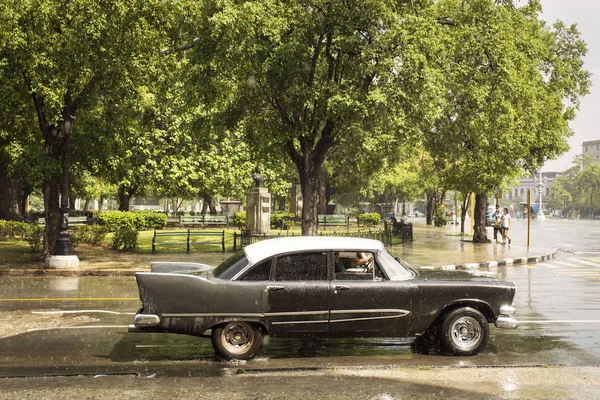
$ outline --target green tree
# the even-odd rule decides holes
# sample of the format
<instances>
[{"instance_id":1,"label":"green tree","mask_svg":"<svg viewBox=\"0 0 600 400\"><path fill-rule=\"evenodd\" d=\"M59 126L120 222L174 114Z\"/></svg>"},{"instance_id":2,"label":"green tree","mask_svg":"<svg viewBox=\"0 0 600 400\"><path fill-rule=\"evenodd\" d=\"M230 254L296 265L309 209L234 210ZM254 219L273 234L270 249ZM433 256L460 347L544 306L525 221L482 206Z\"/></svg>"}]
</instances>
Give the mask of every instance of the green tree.
<instances>
[{"instance_id":1,"label":"green tree","mask_svg":"<svg viewBox=\"0 0 600 400\"><path fill-rule=\"evenodd\" d=\"M567 188L569 183L567 177L559 176L553 180L549 187L549 192L548 196L547 203L548 208L558 210L562 210L564 216L568 215L568 211L571 207L573 201L573 197Z\"/></svg>"},{"instance_id":2,"label":"green tree","mask_svg":"<svg viewBox=\"0 0 600 400\"><path fill-rule=\"evenodd\" d=\"M595 163L588 166L581 171L577 177L576 183L585 197L589 198L589 206L587 207L590 217L594 220L595 210L599 208L598 199L597 195L600 191L600 165Z\"/></svg>"},{"instance_id":3,"label":"green tree","mask_svg":"<svg viewBox=\"0 0 600 400\"><path fill-rule=\"evenodd\" d=\"M396 148L399 140L415 136L427 122L434 111L439 88L435 83L436 71L430 68L430 58L435 57L437 46L435 39L439 25L426 14L427 1L399 1L364 0L349 2L334 0L305 1L301 0L284 1L275 0L238 2L226 1L207 2L205 20L198 25L206 29L194 48L196 68L214 79L210 87L218 89L218 99L228 101L227 113L242 116L249 143L265 152L284 155L296 165L303 193L302 234L316 234L317 192L319 177L326 159L344 147L359 151L365 144L387 143L381 150Z\"/></svg>"},{"instance_id":4,"label":"green tree","mask_svg":"<svg viewBox=\"0 0 600 400\"><path fill-rule=\"evenodd\" d=\"M27 99L28 108L22 112L37 116L38 134L43 142L43 148L49 159L54 161L55 168L48 168L44 186L46 209L46 250L51 249L55 243L59 214L59 197L58 184L60 177L58 164L67 154L72 141L63 128L94 106L99 99L112 98L115 103L126 93L136 87L136 83L143 79L151 59L156 57L159 44L164 37L161 18L167 19L169 3L143 0L102 2L90 0L77 0L66 2L59 0L8 0L0 3L0 70L2 76L13 85L16 98ZM73 133L74 137L90 133L76 127ZM75 142L86 143L85 139L75 139Z\"/></svg>"},{"instance_id":5,"label":"green tree","mask_svg":"<svg viewBox=\"0 0 600 400\"><path fill-rule=\"evenodd\" d=\"M446 17L445 33L448 47L441 65L446 79L446 102L441 115L424 138L425 147L453 180L452 188L464 193L476 192L474 231L474 241L487 241L485 223L487 195L506 180L522 173L523 169L534 172L547 158L555 158L567 149L566 139L572 133L568 126L579 104L579 98L589 92L589 73L582 69L586 47L575 27L565 27L560 21L549 27L540 18L541 7L539 1L533 0L520 7L514 1L472 0L441 0L435 4L441 17Z\"/></svg>"}]
</instances>

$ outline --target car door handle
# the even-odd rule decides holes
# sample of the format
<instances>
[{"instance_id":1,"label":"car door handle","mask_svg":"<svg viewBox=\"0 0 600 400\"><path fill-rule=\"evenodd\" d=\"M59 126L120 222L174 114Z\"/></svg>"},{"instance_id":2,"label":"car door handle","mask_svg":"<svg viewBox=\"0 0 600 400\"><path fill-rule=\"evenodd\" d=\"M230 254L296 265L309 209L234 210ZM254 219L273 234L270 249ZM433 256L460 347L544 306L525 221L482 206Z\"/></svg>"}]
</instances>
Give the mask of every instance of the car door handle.
<instances>
[{"instance_id":1,"label":"car door handle","mask_svg":"<svg viewBox=\"0 0 600 400\"><path fill-rule=\"evenodd\" d=\"M350 288L349 286L345 285L336 285L335 288L335 290L349 290Z\"/></svg>"},{"instance_id":2,"label":"car door handle","mask_svg":"<svg viewBox=\"0 0 600 400\"><path fill-rule=\"evenodd\" d=\"M267 288L267 290L271 291L284 290L285 288L284 286L276 285L268 285Z\"/></svg>"}]
</instances>

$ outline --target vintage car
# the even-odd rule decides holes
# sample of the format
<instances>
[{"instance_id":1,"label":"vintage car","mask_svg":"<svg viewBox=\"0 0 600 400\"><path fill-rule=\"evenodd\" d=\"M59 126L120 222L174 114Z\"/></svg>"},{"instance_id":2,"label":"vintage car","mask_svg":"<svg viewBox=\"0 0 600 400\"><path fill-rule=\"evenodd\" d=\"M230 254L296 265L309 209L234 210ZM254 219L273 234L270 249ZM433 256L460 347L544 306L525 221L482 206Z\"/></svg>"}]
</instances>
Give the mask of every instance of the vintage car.
<instances>
[{"instance_id":1,"label":"vintage car","mask_svg":"<svg viewBox=\"0 0 600 400\"><path fill-rule=\"evenodd\" d=\"M206 265L189 263L156 263L150 272L136 273L142 307L129 328L129 332L168 332L208 337L209 329L214 350L227 359L251 359L261 350L264 335L275 337L323 336L334 337L395 337L414 336L439 345L445 353L456 355L472 355L480 352L487 343L490 322L499 328L517 328L518 322L514 317L513 300L516 288L514 283L470 275L471 280L448 280L449 272L439 281L424 277L390 254L378 240L340 237L292 237L265 240L245 247L213 270Z\"/></svg>"}]
</instances>

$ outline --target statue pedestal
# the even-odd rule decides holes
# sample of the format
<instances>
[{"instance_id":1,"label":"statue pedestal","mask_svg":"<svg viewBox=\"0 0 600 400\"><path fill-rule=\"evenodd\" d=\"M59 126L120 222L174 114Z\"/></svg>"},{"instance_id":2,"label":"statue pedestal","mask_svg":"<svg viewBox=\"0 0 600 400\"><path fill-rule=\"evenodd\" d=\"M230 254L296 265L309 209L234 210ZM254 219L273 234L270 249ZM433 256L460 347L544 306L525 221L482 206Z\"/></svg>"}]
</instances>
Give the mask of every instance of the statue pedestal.
<instances>
[{"instance_id":1,"label":"statue pedestal","mask_svg":"<svg viewBox=\"0 0 600 400\"><path fill-rule=\"evenodd\" d=\"M270 234L270 222L271 196L267 188L263 187L252 187L247 195L246 202L246 227L250 232L252 234Z\"/></svg>"},{"instance_id":2,"label":"statue pedestal","mask_svg":"<svg viewBox=\"0 0 600 400\"><path fill-rule=\"evenodd\" d=\"M60 255L51 255L46 258L45 263L45 268L50 269L79 269L80 263L79 258L75 255L66 255L68 256Z\"/></svg>"}]
</instances>

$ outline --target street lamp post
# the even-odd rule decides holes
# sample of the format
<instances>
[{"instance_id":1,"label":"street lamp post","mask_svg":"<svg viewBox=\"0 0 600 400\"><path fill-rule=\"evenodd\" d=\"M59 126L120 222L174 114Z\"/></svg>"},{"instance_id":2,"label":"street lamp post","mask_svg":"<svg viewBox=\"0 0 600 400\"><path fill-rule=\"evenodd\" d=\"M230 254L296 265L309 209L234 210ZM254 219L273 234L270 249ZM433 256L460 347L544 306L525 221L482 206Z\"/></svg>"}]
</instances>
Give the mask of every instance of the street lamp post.
<instances>
[{"instance_id":1,"label":"street lamp post","mask_svg":"<svg viewBox=\"0 0 600 400\"><path fill-rule=\"evenodd\" d=\"M79 260L75 254L73 245L71 242L68 227L69 201L69 180L70 158L70 137L74 123L74 117L68 115L60 125L60 131L63 136L62 163L61 200L60 205L60 220L57 238L49 256L46 261L47 268L63 268L74 269L79 268Z\"/></svg>"},{"instance_id":2,"label":"street lamp post","mask_svg":"<svg viewBox=\"0 0 600 400\"><path fill-rule=\"evenodd\" d=\"M545 217L543 211L542 196L542 192L543 188L545 188L547 182L547 178L546 177L542 178L542 172L540 168L539 174L539 178L535 177L534 178L534 183L536 188L537 188L539 196L539 205L538 212L537 216L539 220L543 220Z\"/></svg>"}]
</instances>

